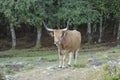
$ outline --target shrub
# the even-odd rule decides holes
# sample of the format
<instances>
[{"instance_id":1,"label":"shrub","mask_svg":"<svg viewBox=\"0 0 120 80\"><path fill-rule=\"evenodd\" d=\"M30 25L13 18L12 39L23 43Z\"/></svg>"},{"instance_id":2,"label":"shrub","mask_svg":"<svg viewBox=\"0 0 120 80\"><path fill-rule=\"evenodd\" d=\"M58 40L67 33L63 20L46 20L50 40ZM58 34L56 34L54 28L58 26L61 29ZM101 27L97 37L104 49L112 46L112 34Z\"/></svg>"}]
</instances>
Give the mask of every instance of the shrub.
<instances>
[{"instance_id":1,"label":"shrub","mask_svg":"<svg viewBox=\"0 0 120 80\"><path fill-rule=\"evenodd\" d=\"M104 80L120 80L120 67L116 66L117 70L116 73L113 74L109 73L109 67L108 69L109 65L105 64L103 66L103 70L107 73L104 75ZM113 66L113 68L114 68L114 67Z\"/></svg>"},{"instance_id":2,"label":"shrub","mask_svg":"<svg viewBox=\"0 0 120 80\"><path fill-rule=\"evenodd\" d=\"M78 63L73 65L73 67L77 67L78 68L87 66L86 65L86 63L84 62L80 62Z\"/></svg>"},{"instance_id":3,"label":"shrub","mask_svg":"<svg viewBox=\"0 0 120 80\"><path fill-rule=\"evenodd\" d=\"M103 70L107 71L109 66L107 63L106 63L102 65Z\"/></svg>"}]
</instances>

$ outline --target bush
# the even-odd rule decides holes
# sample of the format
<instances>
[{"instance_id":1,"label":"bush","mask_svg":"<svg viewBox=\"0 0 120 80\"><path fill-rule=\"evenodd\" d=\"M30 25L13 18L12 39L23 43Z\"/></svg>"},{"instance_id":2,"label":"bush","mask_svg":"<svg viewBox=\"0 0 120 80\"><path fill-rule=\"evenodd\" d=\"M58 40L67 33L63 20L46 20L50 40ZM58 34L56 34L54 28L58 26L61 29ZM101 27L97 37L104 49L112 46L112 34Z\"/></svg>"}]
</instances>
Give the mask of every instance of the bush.
<instances>
[{"instance_id":1,"label":"bush","mask_svg":"<svg viewBox=\"0 0 120 80\"><path fill-rule=\"evenodd\" d=\"M103 70L107 73L104 75L104 80L120 80L120 67L116 66L116 73L112 72L114 73L110 73L109 69L109 65L108 64L104 64L103 66ZM114 67L113 66L113 68L114 68ZM111 71L112 71L112 70L111 69Z\"/></svg>"},{"instance_id":2,"label":"bush","mask_svg":"<svg viewBox=\"0 0 120 80\"><path fill-rule=\"evenodd\" d=\"M102 65L103 70L106 71L108 70L109 65L106 63Z\"/></svg>"},{"instance_id":3,"label":"bush","mask_svg":"<svg viewBox=\"0 0 120 80\"><path fill-rule=\"evenodd\" d=\"M86 65L86 63L84 62L80 62L78 63L73 65L73 67L77 67L78 68L87 66Z\"/></svg>"}]
</instances>

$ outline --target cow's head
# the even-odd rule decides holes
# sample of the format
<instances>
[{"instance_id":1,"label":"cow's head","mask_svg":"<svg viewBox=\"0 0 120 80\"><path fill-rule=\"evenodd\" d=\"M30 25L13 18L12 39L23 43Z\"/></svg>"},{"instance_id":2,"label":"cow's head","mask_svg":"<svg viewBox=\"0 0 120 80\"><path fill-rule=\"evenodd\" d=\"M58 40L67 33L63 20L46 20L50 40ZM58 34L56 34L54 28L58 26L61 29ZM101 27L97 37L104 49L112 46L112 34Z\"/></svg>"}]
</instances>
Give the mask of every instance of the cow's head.
<instances>
[{"instance_id":1,"label":"cow's head","mask_svg":"<svg viewBox=\"0 0 120 80\"><path fill-rule=\"evenodd\" d=\"M49 31L51 36L54 37L54 43L57 47L58 46L60 45L62 40L65 35L65 31L69 30L68 29L69 20L68 19L67 26L67 27L63 29L54 29L48 28L46 24L45 23L44 21L43 24L45 27L47 31Z\"/></svg>"}]
</instances>

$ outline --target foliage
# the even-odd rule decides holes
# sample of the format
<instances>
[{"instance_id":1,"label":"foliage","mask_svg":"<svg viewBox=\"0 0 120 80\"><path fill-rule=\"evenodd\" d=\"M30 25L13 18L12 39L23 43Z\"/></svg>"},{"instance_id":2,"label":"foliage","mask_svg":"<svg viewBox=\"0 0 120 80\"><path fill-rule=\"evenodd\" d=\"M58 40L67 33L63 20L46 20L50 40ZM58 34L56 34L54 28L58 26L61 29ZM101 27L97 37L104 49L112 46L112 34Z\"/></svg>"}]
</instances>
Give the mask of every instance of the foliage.
<instances>
[{"instance_id":1,"label":"foliage","mask_svg":"<svg viewBox=\"0 0 120 80\"><path fill-rule=\"evenodd\" d=\"M113 0L115 1L109 0L111 1L108 1L107 9L109 10L109 14L113 16L112 18L118 19L117 20L119 23L120 21L120 1L118 0ZM109 8L109 6L110 6L110 7Z\"/></svg>"},{"instance_id":2,"label":"foliage","mask_svg":"<svg viewBox=\"0 0 120 80\"><path fill-rule=\"evenodd\" d=\"M8 19L9 23L13 23L14 25L18 25L19 21L18 20L18 15L19 15L17 11L17 9L15 9L15 7L16 1L14 0L1 0L0 2L1 8L0 9L1 13L4 13L5 17Z\"/></svg>"},{"instance_id":3,"label":"foliage","mask_svg":"<svg viewBox=\"0 0 120 80\"><path fill-rule=\"evenodd\" d=\"M59 5L61 6L57 14L55 15L57 15L59 20L61 20L66 21L69 17L71 20L71 24L78 25L83 23L87 23L88 20L95 21L97 19L98 15L98 11L94 9L93 8L91 4L92 3L87 2L89 1L77 0L62 0L58 3L62 3Z\"/></svg>"},{"instance_id":4,"label":"foliage","mask_svg":"<svg viewBox=\"0 0 120 80\"><path fill-rule=\"evenodd\" d=\"M1 16L4 16L6 20L4 21L8 21L8 22L13 24L15 28L20 26L22 23L25 24L34 25L32 26L40 27L41 29L42 25L42 21L45 20L45 21L48 25L48 26L53 28L58 27L58 28L65 27L66 25L67 20L70 18L70 21L72 28L75 27L76 27L82 24L87 24L87 22L90 22L91 24L91 29L93 25L99 26L97 25L100 24L100 17L101 15L103 18L103 24L101 24L107 26L106 24L110 25L108 20L114 21L118 24L120 21L120 0L83 0L0 0L0 14L4 14ZM35 45L38 47L40 46ZM9 23L4 23L7 24ZM8 27L7 25L6 27ZM111 27L113 27L112 25Z\"/></svg>"},{"instance_id":5,"label":"foliage","mask_svg":"<svg viewBox=\"0 0 120 80\"><path fill-rule=\"evenodd\" d=\"M112 0L108 1L104 0L95 0L97 1L91 0L57 0L1 0L0 3L0 12L5 14L5 15L9 20L10 22L14 22L14 24L19 24L21 22L27 23L37 26L35 25L40 25L42 24L42 20L46 19L48 20L48 24L52 26L61 26L65 25L65 21L69 18L71 18L71 23L75 25L78 25L83 23L87 23L88 19L89 20L92 22L98 22L98 20L99 14L103 13L105 16L103 17L112 16L109 14L113 14L113 16L119 20L119 11L120 13L119 5L120 1L118 0Z\"/></svg>"}]
</instances>

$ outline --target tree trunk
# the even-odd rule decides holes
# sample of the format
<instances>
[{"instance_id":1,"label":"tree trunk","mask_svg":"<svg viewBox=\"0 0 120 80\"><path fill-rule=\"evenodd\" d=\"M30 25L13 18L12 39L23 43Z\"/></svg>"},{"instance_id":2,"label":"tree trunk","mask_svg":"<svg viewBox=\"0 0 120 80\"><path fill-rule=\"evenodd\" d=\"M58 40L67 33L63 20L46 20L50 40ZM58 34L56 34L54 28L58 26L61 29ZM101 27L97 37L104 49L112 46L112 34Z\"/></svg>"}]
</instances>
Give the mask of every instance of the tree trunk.
<instances>
[{"instance_id":1,"label":"tree trunk","mask_svg":"<svg viewBox=\"0 0 120 80\"><path fill-rule=\"evenodd\" d=\"M15 49L16 47L16 37L14 27L12 23L10 24L10 28L12 39L12 49Z\"/></svg>"},{"instance_id":2,"label":"tree trunk","mask_svg":"<svg viewBox=\"0 0 120 80\"><path fill-rule=\"evenodd\" d=\"M117 35L117 40L120 40L120 23L119 23Z\"/></svg>"},{"instance_id":3,"label":"tree trunk","mask_svg":"<svg viewBox=\"0 0 120 80\"><path fill-rule=\"evenodd\" d=\"M117 33L117 25L115 23L114 28L114 30L113 33L115 37Z\"/></svg>"},{"instance_id":4,"label":"tree trunk","mask_svg":"<svg viewBox=\"0 0 120 80\"><path fill-rule=\"evenodd\" d=\"M41 28L37 26L37 39L35 48L37 48L37 49L41 47L41 41L42 29Z\"/></svg>"},{"instance_id":5,"label":"tree trunk","mask_svg":"<svg viewBox=\"0 0 120 80\"><path fill-rule=\"evenodd\" d=\"M100 22L99 33L99 37L98 42L101 43L102 41L103 32L103 28L102 23L103 25L103 18L101 13L100 16Z\"/></svg>"},{"instance_id":6,"label":"tree trunk","mask_svg":"<svg viewBox=\"0 0 120 80\"><path fill-rule=\"evenodd\" d=\"M92 34L91 27L91 23L88 19L88 25L87 23L88 29L87 27L88 39L88 43L92 43Z\"/></svg>"}]
</instances>

